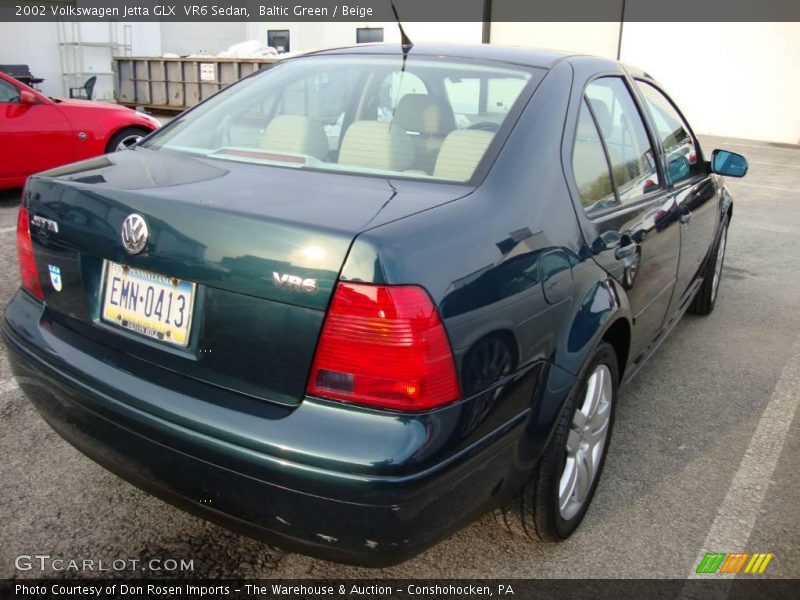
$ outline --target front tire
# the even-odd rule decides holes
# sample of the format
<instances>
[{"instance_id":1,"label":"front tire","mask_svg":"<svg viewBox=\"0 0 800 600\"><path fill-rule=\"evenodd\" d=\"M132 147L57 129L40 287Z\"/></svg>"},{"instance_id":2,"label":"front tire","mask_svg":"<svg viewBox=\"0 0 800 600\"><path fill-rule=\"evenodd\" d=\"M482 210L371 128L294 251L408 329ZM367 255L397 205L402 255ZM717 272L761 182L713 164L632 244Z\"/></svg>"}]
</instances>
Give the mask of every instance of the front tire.
<instances>
[{"instance_id":1,"label":"front tire","mask_svg":"<svg viewBox=\"0 0 800 600\"><path fill-rule=\"evenodd\" d=\"M137 127L126 127L114 134L110 139L106 147L106 153L109 153L124 150L139 142L143 137L150 133L148 129Z\"/></svg>"},{"instance_id":2,"label":"front tire","mask_svg":"<svg viewBox=\"0 0 800 600\"><path fill-rule=\"evenodd\" d=\"M727 237L729 221L727 216L723 222L721 231L717 241L712 250L712 256L705 267L703 275L703 282L688 309L689 314L708 315L714 310L720 283L727 244Z\"/></svg>"},{"instance_id":3,"label":"front tire","mask_svg":"<svg viewBox=\"0 0 800 600\"><path fill-rule=\"evenodd\" d=\"M576 384L570 392L552 438L544 452L531 479L516 498L496 513L497 519L512 532L545 542L557 542L568 538L580 524L591 502L604 465L613 427L619 377L617 354L609 343L601 342L579 374Z\"/></svg>"}]
</instances>

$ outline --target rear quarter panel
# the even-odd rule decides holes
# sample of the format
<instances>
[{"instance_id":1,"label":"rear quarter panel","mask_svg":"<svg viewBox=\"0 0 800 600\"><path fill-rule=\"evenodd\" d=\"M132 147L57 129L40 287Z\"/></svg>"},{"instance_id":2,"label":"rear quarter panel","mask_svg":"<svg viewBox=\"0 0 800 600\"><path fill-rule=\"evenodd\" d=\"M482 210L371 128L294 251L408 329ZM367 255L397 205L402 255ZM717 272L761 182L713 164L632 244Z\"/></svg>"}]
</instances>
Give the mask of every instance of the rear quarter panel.
<instances>
[{"instance_id":1,"label":"rear quarter panel","mask_svg":"<svg viewBox=\"0 0 800 600\"><path fill-rule=\"evenodd\" d=\"M503 380L484 390L463 390L465 396L484 397L480 419L497 424L503 416L531 410L529 445L520 446L520 457L533 460L541 450L575 374L613 319L626 314L625 298L592 259L578 224L561 165L560 149L573 72L566 61L554 67L539 86L505 144L485 181L472 194L450 203L365 232L356 239L342 271L341 279L421 285L430 293L442 316L452 344L463 388L465 357L484 340L497 335L513 344L516 360L515 377L524 381L529 393L505 397L502 392Z\"/></svg>"}]
</instances>

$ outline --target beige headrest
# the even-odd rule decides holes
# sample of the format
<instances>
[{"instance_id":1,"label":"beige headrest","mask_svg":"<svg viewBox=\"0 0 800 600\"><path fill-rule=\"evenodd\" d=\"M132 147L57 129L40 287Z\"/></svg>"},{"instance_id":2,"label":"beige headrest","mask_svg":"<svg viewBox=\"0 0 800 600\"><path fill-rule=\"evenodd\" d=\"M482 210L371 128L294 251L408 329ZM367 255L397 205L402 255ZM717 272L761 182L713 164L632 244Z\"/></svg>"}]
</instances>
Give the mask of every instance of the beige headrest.
<instances>
[{"instance_id":1,"label":"beige headrest","mask_svg":"<svg viewBox=\"0 0 800 600\"><path fill-rule=\"evenodd\" d=\"M494 133L480 130L457 130L450 133L445 139L439 152L433 173L434 177L461 181L465 181L471 178L478 164L485 153L494 136Z\"/></svg>"},{"instance_id":2,"label":"beige headrest","mask_svg":"<svg viewBox=\"0 0 800 600\"><path fill-rule=\"evenodd\" d=\"M341 146L339 156L339 163L375 169L395 171L403 171L412 167L414 160L414 151L413 144L406 132L399 127L386 122L362 120L352 123L346 131Z\"/></svg>"},{"instance_id":3,"label":"beige headrest","mask_svg":"<svg viewBox=\"0 0 800 600\"><path fill-rule=\"evenodd\" d=\"M311 118L300 115L278 115L272 119L267 126L261 141L261 148L267 150L309 155L324 161L329 152L328 138L320 122Z\"/></svg>"},{"instance_id":4,"label":"beige headrest","mask_svg":"<svg viewBox=\"0 0 800 600\"><path fill-rule=\"evenodd\" d=\"M395 110L394 117L394 123L399 125L407 131L436 136L445 136L455 128L455 118L449 102L444 97L436 97L425 94L406 94L400 100Z\"/></svg>"}]
</instances>

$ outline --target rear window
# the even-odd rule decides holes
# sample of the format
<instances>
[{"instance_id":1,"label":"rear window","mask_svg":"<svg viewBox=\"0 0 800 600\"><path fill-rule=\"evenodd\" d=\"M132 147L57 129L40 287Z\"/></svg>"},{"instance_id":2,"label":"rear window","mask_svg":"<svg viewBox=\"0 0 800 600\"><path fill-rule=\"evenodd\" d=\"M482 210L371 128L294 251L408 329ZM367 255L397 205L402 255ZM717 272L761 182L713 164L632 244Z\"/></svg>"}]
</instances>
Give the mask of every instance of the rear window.
<instances>
[{"instance_id":1,"label":"rear window","mask_svg":"<svg viewBox=\"0 0 800 600\"><path fill-rule=\"evenodd\" d=\"M467 62L437 58L365 56L311 56L280 63L223 91L152 137L145 145L154 149L168 149L220 159L285 167L465 182L472 178L496 136L505 136L511 124L509 117L530 93L544 71L495 63Z\"/></svg>"}]
</instances>

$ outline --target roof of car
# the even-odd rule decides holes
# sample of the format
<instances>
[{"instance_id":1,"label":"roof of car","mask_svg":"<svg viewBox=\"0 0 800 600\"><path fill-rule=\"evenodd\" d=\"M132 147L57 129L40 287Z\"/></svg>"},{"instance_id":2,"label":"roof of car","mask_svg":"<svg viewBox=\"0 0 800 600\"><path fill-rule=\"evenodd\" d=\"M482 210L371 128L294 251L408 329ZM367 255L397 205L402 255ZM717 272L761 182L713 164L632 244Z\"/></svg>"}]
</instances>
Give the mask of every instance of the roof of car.
<instances>
[{"instance_id":1,"label":"roof of car","mask_svg":"<svg viewBox=\"0 0 800 600\"><path fill-rule=\"evenodd\" d=\"M492 60L543 68L549 68L562 59L570 55L553 51L528 48L505 46L490 44L444 44L420 43L412 46L408 52L409 56L418 55ZM399 43L379 43L377 44L361 44L354 46L330 49L309 53L316 55L347 54L375 54L390 55L403 53Z\"/></svg>"}]
</instances>

